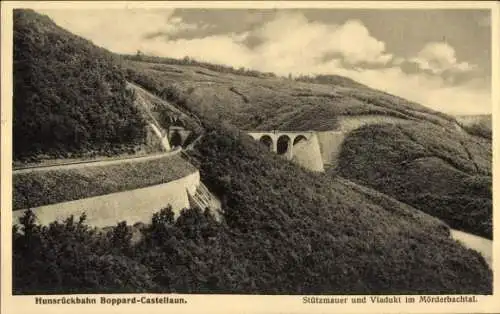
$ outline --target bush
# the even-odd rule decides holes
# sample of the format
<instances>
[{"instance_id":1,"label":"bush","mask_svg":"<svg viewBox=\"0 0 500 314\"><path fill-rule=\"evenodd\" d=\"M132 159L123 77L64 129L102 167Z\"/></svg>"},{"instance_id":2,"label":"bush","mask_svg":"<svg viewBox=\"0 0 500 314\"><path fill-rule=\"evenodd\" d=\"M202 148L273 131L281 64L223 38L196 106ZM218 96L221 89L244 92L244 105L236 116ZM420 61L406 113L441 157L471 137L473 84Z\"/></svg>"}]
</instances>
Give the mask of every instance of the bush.
<instances>
[{"instance_id":1,"label":"bush","mask_svg":"<svg viewBox=\"0 0 500 314\"><path fill-rule=\"evenodd\" d=\"M35 225L33 212L27 211L25 215L21 220L21 229L13 228L13 294L59 294L101 292L141 292L150 291L156 287L150 276L148 269L124 254L125 246L115 246L116 235L110 238L94 229L89 228L85 223L85 217L81 217L77 222L72 216L62 222L55 222L48 226ZM114 229L116 233L124 226L120 225Z\"/></svg>"}]
</instances>

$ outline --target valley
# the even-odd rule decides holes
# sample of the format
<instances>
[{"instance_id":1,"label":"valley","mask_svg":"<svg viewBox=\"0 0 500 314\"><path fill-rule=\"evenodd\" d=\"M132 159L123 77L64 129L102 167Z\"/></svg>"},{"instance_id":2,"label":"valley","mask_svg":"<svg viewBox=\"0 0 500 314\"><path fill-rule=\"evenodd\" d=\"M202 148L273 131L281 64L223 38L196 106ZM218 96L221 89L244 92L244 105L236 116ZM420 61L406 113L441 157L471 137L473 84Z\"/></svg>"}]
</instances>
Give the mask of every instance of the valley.
<instances>
[{"instance_id":1,"label":"valley","mask_svg":"<svg viewBox=\"0 0 500 314\"><path fill-rule=\"evenodd\" d=\"M491 120L483 120L458 118L372 88L342 76L328 75L295 78L191 60L113 53L63 29L47 17L30 10L15 11L14 61L13 238L13 294L74 293L140 293L293 294L492 294L492 153Z\"/></svg>"}]
</instances>

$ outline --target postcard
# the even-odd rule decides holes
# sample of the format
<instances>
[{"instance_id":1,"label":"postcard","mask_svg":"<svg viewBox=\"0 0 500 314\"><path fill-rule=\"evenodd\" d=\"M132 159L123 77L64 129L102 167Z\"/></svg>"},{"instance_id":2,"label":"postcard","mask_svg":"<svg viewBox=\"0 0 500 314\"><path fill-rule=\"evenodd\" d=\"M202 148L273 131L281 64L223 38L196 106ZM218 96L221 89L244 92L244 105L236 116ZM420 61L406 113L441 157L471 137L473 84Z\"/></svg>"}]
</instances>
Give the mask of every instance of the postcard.
<instances>
[{"instance_id":1,"label":"postcard","mask_svg":"<svg viewBox=\"0 0 500 314\"><path fill-rule=\"evenodd\" d=\"M2 313L246 313L492 313L500 311L497 238L498 195L494 192L498 174L497 133L499 109L499 5L495 2L477 2L199 1L133 2L118 1L36 2L2 2L1 169Z\"/></svg>"}]
</instances>

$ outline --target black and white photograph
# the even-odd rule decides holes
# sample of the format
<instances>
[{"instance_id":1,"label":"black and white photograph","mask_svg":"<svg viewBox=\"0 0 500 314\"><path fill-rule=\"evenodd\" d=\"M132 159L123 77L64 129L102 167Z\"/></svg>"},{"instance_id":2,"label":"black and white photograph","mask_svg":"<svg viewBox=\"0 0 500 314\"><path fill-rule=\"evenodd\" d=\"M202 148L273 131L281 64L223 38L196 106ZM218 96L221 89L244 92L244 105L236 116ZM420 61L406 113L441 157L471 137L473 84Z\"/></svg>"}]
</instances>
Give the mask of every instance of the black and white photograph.
<instances>
[{"instance_id":1,"label":"black and white photograph","mask_svg":"<svg viewBox=\"0 0 500 314\"><path fill-rule=\"evenodd\" d=\"M2 26L9 19L9 46L2 45L3 74L11 75L9 82L2 80L2 282L2 297L25 299L34 311L44 311L55 305L95 303L105 306L154 305L188 307L197 297L270 296L277 298L288 296L306 312L340 313L336 306L363 306L366 313L373 306L403 306L408 313L433 304L452 305L459 310L487 308L494 297L493 115L498 106L493 81L498 71L497 31L492 25L498 11L493 2L433 6L432 0L415 8L404 2L339 6L327 1L308 6L301 2L212 3L124 2L107 6L63 2L46 5L42 2L19 2L2 11Z\"/></svg>"}]
</instances>

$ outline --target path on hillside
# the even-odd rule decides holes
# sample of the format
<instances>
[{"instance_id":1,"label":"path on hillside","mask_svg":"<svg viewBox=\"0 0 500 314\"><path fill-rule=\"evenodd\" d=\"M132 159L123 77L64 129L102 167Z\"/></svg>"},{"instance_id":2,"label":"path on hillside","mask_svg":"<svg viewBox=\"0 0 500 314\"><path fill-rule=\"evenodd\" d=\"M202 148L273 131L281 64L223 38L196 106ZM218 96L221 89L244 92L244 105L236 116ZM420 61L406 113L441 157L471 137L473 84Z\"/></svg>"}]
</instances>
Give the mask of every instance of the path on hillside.
<instances>
[{"instance_id":1,"label":"path on hillside","mask_svg":"<svg viewBox=\"0 0 500 314\"><path fill-rule=\"evenodd\" d=\"M185 112L185 110L182 110L173 105L168 101L161 98L137 84L129 81L127 81L128 88L131 88L137 92L136 96L140 98L144 101L139 101L142 105L143 109L147 112L152 122L150 124L155 134L159 139L162 145L166 151L170 151L170 144L168 140L163 133L168 133L161 126L159 122L155 119L151 111L146 104L148 102L144 96L149 96L154 100L161 103L167 107L171 110L179 114L184 115L193 119L198 123L201 128L203 124L200 119L195 115L190 112ZM184 151L191 150L196 142L197 142L202 138L204 133L204 129L202 127L202 134L186 147L185 146Z\"/></svg>"},{"instance_id":2,"label":"path on hillside","mask_svg":"<svg viewBox=\"0 0 500 314\"><path fill-rule=\"evenodd\" d=\"M183 147L178 147L171 150L168 141L168 139L162 136L162 130L165 132L148 108L145 105L144 108L152 121L149 122L155 134L159 139L162 146L166 151L165 153L154 154L142 156L126 157L120 157L102 158L89 161L90 160L83 160L47 165L39 165L23 167L13 168L13 174L24 173L34 171L43 171L80 168L88 166L104 166L128 162L137 162L155 159L177 154L183 151ZM131 82L127 82L130 88L133 88L143 93L148 95L157 101L161 102L168 106L171 109L187 116L194 118L201 125L201 121L194 115L186 113L138 85ZM192 142L185 150L189 150L192 149L193 145L201 139L203 135L201 135Z\"/></svg>"},{"instance_id":3,"label":"path on hillside","mask_svg":"<svg viewBox=\"0 0 500 314\"><path fill-rule=\"evenodd\" d=\"M172 104L168 101L163 99L139 85L133 82L127 81L127 84L131 87L144 93L149 95L151 97L156 101L162 103L170 109L182 115L184 115L193 119L201 126L199 127L203 126L203 125L200 119L195 115L190 112L186 112L186 110L181 109L176 106Z\"/></svg>"},{"instance_id":4,"label":"path on hillside","mask_svg":"<svg viewBox=\"0 0 500 314\"><path fill-rule=\"evenodd\" d=\"M466 247L474 250L480 253L485 259L491 269L493 269L493 259L492 261L493 253L493 241L488 239L484 238L468 233L454 229L450 229L450 234L452 238L458 241Z\"/></svg>"},{"instance_id":5,"label":"path on hillside","mask_svg":"<svg viewBox=\"0 0 500 314\"><path fill-rule=\"evenodd\" d=\"M138 162L157 159L165 157L170 156L176 155L182 152L182 148L178 147L171 151L165 153L153 154L143 156L125 157L119 157L102 159L98 159L90 161L83 161L69 162L61 164L54 165L38 166L33 166L13 169L13 174L17 174L35 171L47 171L52 170L81 168L89 166L105 166L129 162Z\"/></svg>"}]
</instances>

